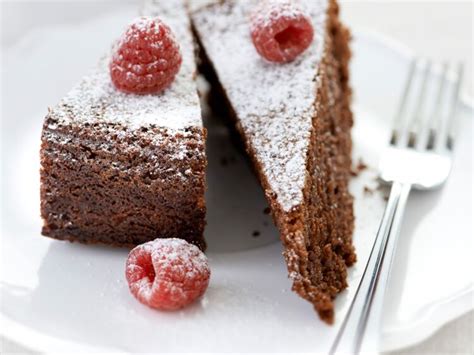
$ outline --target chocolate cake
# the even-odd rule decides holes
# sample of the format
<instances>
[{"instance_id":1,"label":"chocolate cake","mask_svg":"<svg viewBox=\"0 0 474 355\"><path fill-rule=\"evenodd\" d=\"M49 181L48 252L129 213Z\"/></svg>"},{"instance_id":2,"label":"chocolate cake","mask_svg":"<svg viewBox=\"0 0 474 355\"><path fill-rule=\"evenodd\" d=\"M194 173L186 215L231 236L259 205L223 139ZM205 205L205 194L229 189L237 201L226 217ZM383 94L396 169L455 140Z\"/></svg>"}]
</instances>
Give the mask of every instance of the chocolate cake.
<instances>
[{"instance_id":1,"label":"chocolate cake","mask_svg":"<svg viewBox=\"0 0 474 355\"><path fill-rule=\"evenodd\" d=\"M225 104L232 122L252 162L268 200L284 246L284 255L293 284L293 290L312 303L323 320L332 324L334 316L333 298L347 286L347 268L357 259L352 245L353 215L352 198L348 191L351 163L351 139L352 115L350 109L351 91L348 84L349 32L339 21L337 3L332 0L301 1L312 21L314 29L314 42L302 55L289 64L272 64L259 56L250 39L249 13L258 1L240 0L227 0L194 7L191 14L193 27L202 49L203 69L214 88L214 95L220 94L221 98L212 101Z\"/></svg>"},{"instance_id":2,"label":"chocolate cake","mask_svg":"<svg viewBox=\"0 0 474 355\"><path fill-rule=\"evenodd\" d=\"M101 243L117 245L134 245L158 238L182 238L204 249L203 231L205 224L205 130L202 125L200 105L195 84L195 64L193 40L189 20L183 2L148 2L143 11L146 15L158 15L173 31L181 48L183 63L173 85L162 93L143 96L119 92L111 82L108 67L109 57L105 57L91 74L83 78L59 104L49 110L43 126L41 152L41 214L44 221L42 233L52 238L87 243Z\"/></svg>"}]
</instances>

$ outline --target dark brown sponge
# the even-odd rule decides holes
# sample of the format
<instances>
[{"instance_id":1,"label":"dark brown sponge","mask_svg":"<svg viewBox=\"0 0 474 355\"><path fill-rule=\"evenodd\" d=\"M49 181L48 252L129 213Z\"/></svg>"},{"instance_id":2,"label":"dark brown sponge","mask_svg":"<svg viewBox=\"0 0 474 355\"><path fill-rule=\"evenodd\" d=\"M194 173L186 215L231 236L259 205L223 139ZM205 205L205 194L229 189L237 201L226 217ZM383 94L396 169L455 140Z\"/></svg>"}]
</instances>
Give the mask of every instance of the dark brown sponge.
<instances>
[{"instance_id":1,"label":"dark brown sponge","mask_svg":"<svg viewBox=\"0 0 474 355\"><path fill-rule=\"evenodd\" d=\"M165 129L149 128L130 130L118 124L103 123L61 126L51 112L46 119L43 129L41 152L41 213L45 223L42 232L46 236L85 243L98 243L133 246L157 238L182 238L204 249L205 203L204 199L205 183L205 130L196 127L174 134Z\"/></svg>"}]
</instances>

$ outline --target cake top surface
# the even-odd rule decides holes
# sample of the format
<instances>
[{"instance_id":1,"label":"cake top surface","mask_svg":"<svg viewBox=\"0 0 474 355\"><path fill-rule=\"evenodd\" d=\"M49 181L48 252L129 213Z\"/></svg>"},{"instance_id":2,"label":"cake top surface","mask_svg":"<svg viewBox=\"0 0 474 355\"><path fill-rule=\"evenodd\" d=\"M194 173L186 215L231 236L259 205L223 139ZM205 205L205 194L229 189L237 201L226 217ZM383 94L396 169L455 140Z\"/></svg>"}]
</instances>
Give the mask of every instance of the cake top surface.
<instances>
[{"instance_id":1,"label":"cake top surface","mask_svg":"<svg viewBox=\"0 0 474 355\"><path fill-rule=\"evenodd\" d=\"M196 70L193 40L190 28L190 23L183 2L171 1L147 1L142 11L142 15L157 16L172 29L179 43L183 60L180 70L171 86L162 93L149 95L126 94L116 89L111 81L108 66L110 58L106 56L100 60L99 64L91 73L83 78L61 101L58 105L52 108L51 113L56 119L65 124L74 124L102 122L122 124L128 128L133 129L151 125L173 130L180 130L190 127L202 127L200 105L194 77Z\"/></svg>"},{"instance_id":2,"label":"cake top surface","mask_svg":"<svg viewBox=\"0 0 474 355\"><path fill-rule=\"evenodd\" d=\"M306 175L306 161L312 126L312 119L316 112L315 102L319 79L317 75L324 48L326 26L327 0L300 1L300 5L311 19L314 29L314 40L310 47L293 62L286 64L275 64L268 62L257 53L250 36L250 12L259 0L230 0L205 6L194 3L192 19L208 56L213 64L219 79L237 115L239 121L271 188L283 210L288 211L302 202Z\"/></svg>"}]
</instances>

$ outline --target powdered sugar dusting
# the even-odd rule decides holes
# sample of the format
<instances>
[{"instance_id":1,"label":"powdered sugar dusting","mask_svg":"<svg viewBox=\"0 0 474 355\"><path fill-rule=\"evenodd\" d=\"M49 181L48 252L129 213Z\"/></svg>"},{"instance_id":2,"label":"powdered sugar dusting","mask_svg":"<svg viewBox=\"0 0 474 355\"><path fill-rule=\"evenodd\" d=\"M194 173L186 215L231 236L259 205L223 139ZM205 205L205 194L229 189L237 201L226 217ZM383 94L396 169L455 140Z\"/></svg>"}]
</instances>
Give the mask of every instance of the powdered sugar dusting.
<instances>
[{"instance_id":1,"label":"powdered sugar dusting","mask_svg":"<svg viewBox=\"0 0 474 355\"><path fill-rule=\"evenodd\" d=\"M270 25L276 18L280 18L282 17L292 19L296 19L300 17L302 13L306 13L304 5L300 2L292 0L273 0L269 1L262 1L255 10L252 10L251 15L252 22L261 27L266 27ZM270 14L270 16L266 15Z\"/></svg>"},{"instance_id":2,"label":"powdered sugar dusting","mask_svg":"<svg viewBox=\"0 0 474 355\"><path fill-rule=\"evenodd\" d=\"M181 269L183 273L183 278L196 277L196 272L205 270L209 272L209 267L208 260L204 253L196 246L185 241L186 240L175 238L167 238L163 239L157 239L143 244L138 247L144 252L150 254L152 259L153 265L158 279L164 280L168 277L165 272L171 267L177 267ZM127 264L127 268L132 271L139 266L135 262ZM149 286L149 283L143 283L144 286ZM143 279L150 281L148 277L144 277Z\"/></svg>"},{"instance_id":3,"label":"powdered sugar dusting","mask_svg":"<svg viewBox=\"0 0 474 355\"><path fill-rule=\"evenodd\" d=\"M213 63L221 83L226 91L245 133L248 138L270 186L284 211L288 211L302 202L303 195L302 191L306 177L306 159L313 117L315 113L314 101L319 81L316 75L323 51L324 45L326 12L328 4L326 0L300 2L311 19L315 33L312 45L294 61L288 64L273 64L266 61L257 54L250 37L250 15L258 0L234 0L199 9L193 13L192 18L207 53Z\"/></svg>"},{"instance_id":4,"label":"powdered sugar dusting","mask_svg":"<svg viewBox=\"0 0 474 355\"><path fill-rule=\"evenodd\" d=\"M52 109L52 115L59 120L58 124L77 124L101 122L120 124L131 129L135 129L152 125L167 128L171 130L179 130L190 127L202 127L201 114L194 76L196 70L192 38L189 21L183 4L172 0L172 8L167 0L145 9L143 14L157 16L172 29L180 46L183 60L180 70L170 88L159 94L147 95L124 94L115 88L111 81L108 68L109 56L103 58L96 69L89 75L83 78L79 84L62 100L60 104Z\"/></svg>"}]
</instances>

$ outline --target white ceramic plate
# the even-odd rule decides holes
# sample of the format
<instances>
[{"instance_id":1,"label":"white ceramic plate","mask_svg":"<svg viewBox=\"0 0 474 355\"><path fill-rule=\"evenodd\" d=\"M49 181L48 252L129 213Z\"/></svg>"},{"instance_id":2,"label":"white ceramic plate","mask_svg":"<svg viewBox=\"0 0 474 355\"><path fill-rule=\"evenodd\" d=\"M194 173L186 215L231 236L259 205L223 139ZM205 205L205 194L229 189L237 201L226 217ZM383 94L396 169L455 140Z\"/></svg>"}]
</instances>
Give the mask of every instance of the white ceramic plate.
<instances>
[{"instance_id":1,"label":"white ceramic plate","mask_svg":"<svg viewBox=\"0 0 474 355\"><path fill-rule=\"evenodd\" d=\"M56 103L108 48L132 14L117 12L74 27L44 28L31 33L5 53L3 71L2 151L1 272L0 278L2 335L29 348L40 351L103 351L138 352L176 351L307 351L325 353L329 349L359 280L385 204L380 192L364 193L364 187L376 186L376 171L371 167L352 182L357 221L354 239L360 261L350 271L348 290L337 298L337 322L332 328L319 321L310 304L297 297L290 289L277 232L268 216L263 213L266 204L261 190L243 160L229 143L226 129L210 119L209 156L208 226L206 233L213 278L203 300L180 312L164 313L151 310L137 302L129 293L124 277L124 266L127 250L86 246L51 240L40 236L38 155L40 130L47 106ZM453 175L442 190L425 194L414 193L410 200L389 290L381 345L386 350L404 347L424 339L445 323L472 308L473 274L468 272L472 250L472 108L460 104L462 129ZM352 81L355 93L354 158L362 157L369 166L376 167L379 152L387 140L389 123L397 103L411 53L385 39L356 31L353 44ZM223 157L230 163L225 166L221 164ZM259 231L261 236L253 237L253 231Z\"/></svg>"}]
</instances>

